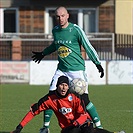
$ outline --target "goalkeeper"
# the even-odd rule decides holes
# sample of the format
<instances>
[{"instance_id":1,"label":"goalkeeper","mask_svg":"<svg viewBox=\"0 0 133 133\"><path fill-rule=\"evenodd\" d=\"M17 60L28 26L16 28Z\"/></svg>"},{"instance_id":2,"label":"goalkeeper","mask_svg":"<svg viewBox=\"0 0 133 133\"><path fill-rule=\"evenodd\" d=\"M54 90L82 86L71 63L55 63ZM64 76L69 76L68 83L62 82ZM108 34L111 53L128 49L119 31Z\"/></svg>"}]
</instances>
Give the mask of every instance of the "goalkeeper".
<instances>
[{"instance_id":1,"label":"goalkeeper","mask_svg":"<svg viewBox=\"0 0 133 133\"><path fill-rule=\"evenodd\" d=\"M113 133L106 130L97 128L93 128L91 118L88 113L85 112L85 110L81 104L82 104L80 99L74 94L69 91L69 81L68 77L64 76L60 76L58 79L57 84L56 83L57 89L54 91L53 91L42 98L36 103L31 106L30 109L30 110L25 116L19 124L14 131L10 132L13 133L20 133L24 126L29 122L37 115L41 112L48 109L52 109L54 112L58 120L58 122L62 130L61 129L61 133ZM117 133L124 133L123 131L121 132L114 132Z\"/></svg>"},{"instance_id":2,"label":"goalkeeper","mask_svg":"<svg viewBox=\"0 0 133 133\"><path fill-rule=\"evenodd\" d=\"M36 63L40 63L40 62L45 56L50 54L56 51L58 52L58 60L59 62L57 68L50 85L49 91L52 91L56 89L56 83L59 76L64 75L65 75L71 80L75 78L80 78L84 80L85 80L87 85L85 94L81 95L84 100L86 107L87 112L91 115L93 121L96 127L101 128L103 128L102 127L99 116L93 103L89 101L88 94L88 85L87 76L85 72L85 62L81 54L81 44L84 48L89 58L96 66L101 75L100 74L101 79L104 75L104 71L99 60L97 53L87 38L87 37L84 32L78 25L68 22L69 15L67 9L64 7L58 7L55 11L55 15L58 25L54 27L52 31L54 39L53 43L49 46L45 48L42 52L34 52L33 50L33 54L32 58ZM50 119L52 115L52 110L45 110L44 115L44 123L43 127L40 131L40 133L48 133L49 123L50 125Z\"/></svg>"}]
</instances>

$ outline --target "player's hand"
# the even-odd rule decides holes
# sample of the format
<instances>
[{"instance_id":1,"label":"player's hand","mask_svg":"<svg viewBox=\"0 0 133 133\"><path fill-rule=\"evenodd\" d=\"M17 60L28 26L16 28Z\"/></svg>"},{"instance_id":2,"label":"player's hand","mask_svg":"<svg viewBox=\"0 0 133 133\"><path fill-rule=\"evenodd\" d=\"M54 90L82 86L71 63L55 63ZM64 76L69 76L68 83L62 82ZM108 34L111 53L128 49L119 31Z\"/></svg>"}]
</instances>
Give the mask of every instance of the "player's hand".
<instances>
[{"instance_id":1,"label":"player's hand","mask_svg":"<svg viewBox=\"0 0 133 133\"><path fill-rule=\"evenodd\" d=\"M18 129L15 130L9 133L18 133L22 132Z\"/></svg>"},{"instance_id":2,"label":"player's hand","mask_svg":"<svg viewBox=\"0 0 133 133\"><path fill-rule=\"evenodd\" d=\"M96 66L99 71L99 73L101 73L100 77L102 78L104 75L104 70L101 65L96 65Z\"/></svg>"},{"instance_id":3,"label":"player's hand","mask_svg":"<svg viewBox=\"0 0 133 133\"><path fill-rule=\"evenodd\" d=\"M33 55L32 57L33 61L36 61L34 62L39 64L41 60L42 60L44 56L43 52L36 52L32 51Z\"/></svg>"},{"instance_id":4,"label":"player's hand","mask_svg":"<svg viewBox=\"0 0 133 133\"><path fill-rule=\"evenodd\" d=\"M72 125L76 126L80 126L84 124L86 122L87 118L87 116L89 115L86 114L82 115L72 123L74 124Z\"/></svg>"},{"instance_id":5,"label":"player's hand","mask_svg":"<svg viewBox=\"0 0 133 133\"><path fill-rule=\"evenodd\" d=\"M87 119L84 124L83 124L79 127L82 129L88 127L92 124L93 125L92 121L89 119Z\"/></svg>"},{"instance_id":6,"label":"player's hand","mask_svg":"<svg viewBox=\"0 0 133 133\"><path fill-rule=\"evenodd\" d=\"M21 125L22 124L19 124L14 131L10 132L11 133L20 133L23 128Z\"/></svg>"}]
</instances>

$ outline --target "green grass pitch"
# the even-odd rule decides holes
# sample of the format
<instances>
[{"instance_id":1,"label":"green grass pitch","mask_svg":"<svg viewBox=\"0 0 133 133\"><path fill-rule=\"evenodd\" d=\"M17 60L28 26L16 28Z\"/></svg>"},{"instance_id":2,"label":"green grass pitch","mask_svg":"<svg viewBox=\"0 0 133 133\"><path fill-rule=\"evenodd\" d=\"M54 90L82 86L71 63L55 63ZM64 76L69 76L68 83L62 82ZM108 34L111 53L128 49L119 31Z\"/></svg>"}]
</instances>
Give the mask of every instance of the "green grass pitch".
<instances>
[{"instance_id":1,"label":"green grass pitch","mask_svg":"<svg viewBox=\"0 0 133 133\"><path fill-rule=\"evenodd\" d=\"M133 133L133 85L95 85L90 85L89 88L89 96L91 100L94 104L95 105L100 117L102 124L104 128L113 131L117 131L124 130L128 133ZM9 133L13 130L15 129L15 128L24 116L29 109L30 105L38 101L38 99L45 95L48 91L48 86L36 86L25 84L1 84L0 87L0 133ZM29 123L28 123L22 131L22 133L39 133L39 130L41 126L42 128L43 118L43 113L41 113L41 114L37 116ZM55 115L53 115L51 120L50 129L51 133L60 133L60 128L58 125L57 119L56 119Z\"/></svg>"}]
</instances>

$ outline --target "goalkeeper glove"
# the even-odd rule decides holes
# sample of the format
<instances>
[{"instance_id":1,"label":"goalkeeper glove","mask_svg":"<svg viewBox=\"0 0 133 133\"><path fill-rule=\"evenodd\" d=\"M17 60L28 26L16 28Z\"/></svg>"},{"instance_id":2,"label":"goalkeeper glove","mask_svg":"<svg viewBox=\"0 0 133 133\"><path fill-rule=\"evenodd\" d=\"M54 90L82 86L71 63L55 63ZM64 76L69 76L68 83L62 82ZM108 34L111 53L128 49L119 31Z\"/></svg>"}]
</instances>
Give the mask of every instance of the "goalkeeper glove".
<instances>
[{"instance_id":1,"label":"goalkeeper glove","mask_svg":"<svg viewBox=\"0 0 133 133\"><path fill-rule=\"evenodd\" d=\"M21 125L22 124L19 124L14 131L10 132L13 133L20 133L23 128Z\"/></svg>"},{"instance_id":2,"label":"goalkeeper glove","mask_svg":"<svg viewBox=\"0 0 133 133\"><path fill-rule=\"evenodd\" d=\"M87 119L84 124L83 123L80 127L81 129L91 126L92 123L93 125L93 122L89 119Z\"/></svg>"},{"instance_id":3,"label":"goalkeeper glove","mask_svg":"<svg viewBox=\"0 0 133 133\"><path fill-rule=\"evenodd\" d=\"M101 73L100 77L102 78L104 75L104 70L101 65L96 65L96 66L99 71L99 73Z\"/></svg>"},{"instance_id":4,"label":"goalkeeper glove","mask_svg":"<svg viewBox=\"0 0 133 133\"><path fill-rule=\"evenodd\" d=\"M36 62L39 64L41 60L42 60L44 56L43 52L36 52L32 51L32 52L34 55L32 56L33 62L34 60L36 64Z\"/></svg>"},{"instance_id":5,"label":"goalkeeper glove","mask_svg":"<svg viewBox=\"0 0 133 133\"><path fill-rule=\"evenodd\" d=\"M87 118L87 115L81 115L80 117L73 122L73 125L78 127L82 125L86 122Z\"/></svg>"}]
</instances>

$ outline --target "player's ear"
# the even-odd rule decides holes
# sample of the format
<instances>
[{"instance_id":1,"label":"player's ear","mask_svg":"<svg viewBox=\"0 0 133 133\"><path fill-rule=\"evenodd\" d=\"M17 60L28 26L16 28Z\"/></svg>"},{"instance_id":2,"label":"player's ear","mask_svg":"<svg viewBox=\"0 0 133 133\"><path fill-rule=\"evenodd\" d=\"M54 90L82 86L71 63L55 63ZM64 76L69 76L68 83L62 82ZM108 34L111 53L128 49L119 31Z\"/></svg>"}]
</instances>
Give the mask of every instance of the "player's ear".
<instances>
[{"instance_id":1,"label":"player's ear","mask_svg":"<svg viewBox=\"0 0 133 133\"><path fill-rule=\"evenodd\" d=\"M67 20L69 17L69 13L67 13Z\"/></svg>"}]
</instances>

